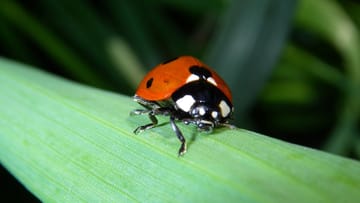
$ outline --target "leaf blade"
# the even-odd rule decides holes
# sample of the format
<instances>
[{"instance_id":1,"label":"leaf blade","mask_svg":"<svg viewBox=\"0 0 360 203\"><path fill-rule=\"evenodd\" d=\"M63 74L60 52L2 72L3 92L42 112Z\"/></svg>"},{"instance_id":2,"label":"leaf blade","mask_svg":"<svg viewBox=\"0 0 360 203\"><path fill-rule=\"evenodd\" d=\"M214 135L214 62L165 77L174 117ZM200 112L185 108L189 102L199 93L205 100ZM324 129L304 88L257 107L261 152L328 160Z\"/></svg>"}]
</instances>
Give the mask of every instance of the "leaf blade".
<instances>
[{"instance_id":1,"label":"leaf blade","mask_svg":"<svg viewBox=\"0 0 360 203\"><path fill-rule=\"evenodd\" d=\"M146 117L129 117L128 112L138 106L127 97L114 94L72 83L3 59L0 63L0 78L2 82L0 100L0 161L12 173L31 191L43 201L158 201L162 202L175 201L205 201L218 202L222 201L269 202L283 201L302 202L335 202L341 200L353 200L359 198L357 189L360 185L360 166L358 162L306 148L290 144L244 130L217 129L213 134L197 133L191 126L179 125L189 142L189 152L183 157L179 158L175 155L180 144L163 118L165 124L137 136L133 135L132 130L139 125L148 122ZM329 183L335 181L337 185L329 188Z\"/></svg>"}]
</instances>

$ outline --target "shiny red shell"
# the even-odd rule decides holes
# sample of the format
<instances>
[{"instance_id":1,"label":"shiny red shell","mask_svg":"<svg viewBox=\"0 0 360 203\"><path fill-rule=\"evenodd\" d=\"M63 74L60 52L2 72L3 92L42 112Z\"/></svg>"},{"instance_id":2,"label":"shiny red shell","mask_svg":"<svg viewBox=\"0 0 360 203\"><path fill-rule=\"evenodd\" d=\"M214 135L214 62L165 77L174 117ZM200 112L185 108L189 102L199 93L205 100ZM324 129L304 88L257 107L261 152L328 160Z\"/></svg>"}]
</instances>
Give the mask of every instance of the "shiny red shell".
<instances>
[{"instance_id":1,"label":"shiny red shell","mask_svg":"<svg viewBox=\"0 0 360 203\"><path fill-rule=\"evenodd\" d=\"M189 68L193 66L199 66L204 68L210 71L212 76L216 83L216 87L221 90L228 99L232 102L232 96L230 90L223 79L213 70L199 60L191 56L182 56L177 58L163 63L158 65L149 72L143 79L140 83L137 90L135 94L140 97L146 100L151 101L157 101L166 100L170 98L173 93L178 89L187 83L187 80L191 75Z\"/></svg>"}]
</instances>

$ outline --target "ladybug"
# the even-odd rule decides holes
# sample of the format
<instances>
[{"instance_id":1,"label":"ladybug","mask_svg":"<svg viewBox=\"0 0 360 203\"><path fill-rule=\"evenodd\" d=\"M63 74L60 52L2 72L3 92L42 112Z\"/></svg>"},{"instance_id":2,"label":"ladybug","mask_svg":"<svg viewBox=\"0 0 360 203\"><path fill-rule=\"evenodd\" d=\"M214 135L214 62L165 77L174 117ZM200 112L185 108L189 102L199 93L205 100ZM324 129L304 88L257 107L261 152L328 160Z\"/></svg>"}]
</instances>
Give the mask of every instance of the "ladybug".
<instances>
[{"instance_id":1,"label":"ladybug","mask_svg":"<svg viewBox=\"0 0 360 203\"><path fill-rule=\"evenodd\" d=\"M136 134L155 127L158 123L156 116L158 115L169 116L171 126L181 143L181 146L178 152L179 156L183 155L186 151L186 141L182 133L176 124L176 121L181 121L187 124L195 124L199 130L211 132L216 127L223 126L235 128L228 122L234 110L232 103L232 96L230 90L224 81L217 73L199 60L191 56L182 56L164 62L158 65L147 74L140 83L133 99L146 109L137 109L132 111L130 115L148 115L152 123L146 125L140 126L133 131Z\"/></svg>"}]
</instances>

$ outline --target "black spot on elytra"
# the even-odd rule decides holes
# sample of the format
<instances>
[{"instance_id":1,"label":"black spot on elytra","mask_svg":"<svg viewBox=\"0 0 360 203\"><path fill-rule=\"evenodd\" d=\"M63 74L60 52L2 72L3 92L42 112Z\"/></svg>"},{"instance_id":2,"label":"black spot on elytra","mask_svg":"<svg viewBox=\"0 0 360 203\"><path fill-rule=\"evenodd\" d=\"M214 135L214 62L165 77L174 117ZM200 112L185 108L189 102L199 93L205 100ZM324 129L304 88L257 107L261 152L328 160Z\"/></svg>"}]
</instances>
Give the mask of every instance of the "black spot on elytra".
<instances>
[{"instance_id":1,"label":"black spot on elytra","mask_svg":"<svg viewBox=\"0 0 360 203\"><path fill-rule=\"evenodd\" d=\"M170 59L163 62L162 65L164 65L173 61L179 58L180 57L177 57Z\"/></svg>"},{"instance_id":2,"label":"black spot on elytra","mask_svg":"<svg viewBox=\"0 0 360 203\"><path fill-rule=\"evenodd\" d=\"M191 66L189 69L190 73L194 74L198 76L199 76L199 78L205 79L205 80L210 77L212 76L211 72L207 69L203 67L199 66Z\"/></svg>"},{"instance_id":3,"label":"black spot on elytra","mask_svg":"<svg viewBox=\"0 0 360 203\"><path fill-rule=\"evenodd\" d=\"M153 78L150 78L146 83L146 88L150 88L152 86Z\"/></svg>"}]
</instances>

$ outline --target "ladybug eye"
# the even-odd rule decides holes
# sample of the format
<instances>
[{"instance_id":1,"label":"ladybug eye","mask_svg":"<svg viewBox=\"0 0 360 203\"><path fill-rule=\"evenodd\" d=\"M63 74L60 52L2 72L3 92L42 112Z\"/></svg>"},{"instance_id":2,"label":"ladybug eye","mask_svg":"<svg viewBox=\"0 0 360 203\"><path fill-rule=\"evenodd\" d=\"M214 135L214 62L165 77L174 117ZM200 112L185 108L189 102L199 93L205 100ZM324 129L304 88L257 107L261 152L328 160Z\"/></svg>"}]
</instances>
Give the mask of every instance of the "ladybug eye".
<instances>
[{"instance_id":1,"label":"ladybug eye","mask_svg":"<svg viewBox=\"0 0 360 203\"><path fill-rule=\"evenodd\" d=\"M146 83L146 88L150 88L152 86L153 78L150 78Z\"/></svg>"}]
</instances>

